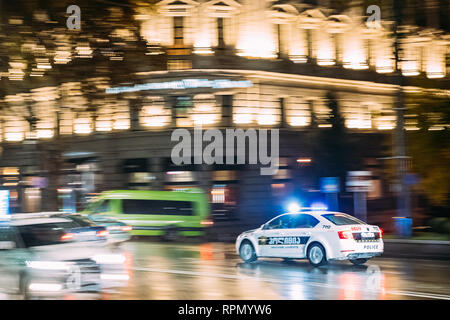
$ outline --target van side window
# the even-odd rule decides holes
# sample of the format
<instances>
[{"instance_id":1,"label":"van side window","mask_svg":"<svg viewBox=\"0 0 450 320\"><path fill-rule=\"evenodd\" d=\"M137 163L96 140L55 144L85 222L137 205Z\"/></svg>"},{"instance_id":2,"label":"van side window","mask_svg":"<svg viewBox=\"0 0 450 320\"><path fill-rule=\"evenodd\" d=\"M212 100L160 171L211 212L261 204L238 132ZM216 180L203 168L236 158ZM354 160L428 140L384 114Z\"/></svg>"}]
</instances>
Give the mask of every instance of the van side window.
<instances>
[{"instance_id":1,"label":"van side window","mask_svg":"<svg viewBox=\"0 0 450 320\"><path fill-rule=\"evenodd\" d=\"M108 200L104 200L100 205L96 206L94 210L93 209L93 213L100 213L109 212L110 210L110 201Z\"/></svg>"},{"instance_id":2,"label":"van side window","mask_svg":"<svg viewBox=\"0 0 450 320\"><path fill-rule=\"evenodd\" d=\"M156 215L168 215L191 216L194 214L193 207L193 202L187 201L180 201L158 200L146 200L124 199L122 202L122 209L124 214L133 214Z\"/></svg>"}]
</instances>

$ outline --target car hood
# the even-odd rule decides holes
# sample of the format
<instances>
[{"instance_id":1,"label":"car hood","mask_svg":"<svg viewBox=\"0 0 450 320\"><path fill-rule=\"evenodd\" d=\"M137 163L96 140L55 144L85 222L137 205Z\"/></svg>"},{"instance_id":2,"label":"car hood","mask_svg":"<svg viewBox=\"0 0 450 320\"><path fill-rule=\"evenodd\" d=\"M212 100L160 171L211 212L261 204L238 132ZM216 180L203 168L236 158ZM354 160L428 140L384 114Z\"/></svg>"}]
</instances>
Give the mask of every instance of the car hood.
<instances>
[{"instance_id":1,"label":"car hood","mask_svg":"<svg viewBox=\"0 0 450 320\"><path fill-rule=\"evenodd\" d=\"M242 233L240 234L242 235L254 233L256 231L260 229L257 228L255 229L249 230Z\"/></svg>"},{"instance_id":2,"label":"car hood","mask_svg":"<svg viewBox=\"0 0 450 320\"><path fill-rule=\"evenodd\" d=\"M93 244L86 245L86 243L80 243L76 243L60 244L43 246L33 247L29 249L32 253L35 260L40 260L61 261L70 260L91 259L94 255L105 253L106 249L103 245Z\"/></svg>"}]
</instances>

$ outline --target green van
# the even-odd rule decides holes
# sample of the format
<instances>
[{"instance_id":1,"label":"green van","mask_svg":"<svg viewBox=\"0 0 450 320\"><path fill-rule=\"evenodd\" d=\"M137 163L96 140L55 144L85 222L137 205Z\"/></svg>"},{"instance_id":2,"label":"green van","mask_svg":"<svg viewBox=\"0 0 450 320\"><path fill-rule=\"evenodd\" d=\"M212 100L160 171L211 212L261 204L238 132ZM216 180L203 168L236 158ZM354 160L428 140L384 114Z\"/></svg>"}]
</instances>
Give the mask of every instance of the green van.
<instances>
[{"instance_id":1,"label":"green van","mask_svg":"<svg viewBox=\"0 0 450 320\"><path fill-rule=\"evenodd\" d=\"M184 191L156 191L134 190L115 190L103 192L90 204L86 208L81 214L85 214L93 221L101 224L101 221L107 217L113 218L121 221L132 227L131 235L138 235L161 236L168 241L172 241L176 239L180 236L204 236L206 227L213 224L209 217L209 204L205 193L200 189L195 188Z\"/></svg>"}]
</instances>

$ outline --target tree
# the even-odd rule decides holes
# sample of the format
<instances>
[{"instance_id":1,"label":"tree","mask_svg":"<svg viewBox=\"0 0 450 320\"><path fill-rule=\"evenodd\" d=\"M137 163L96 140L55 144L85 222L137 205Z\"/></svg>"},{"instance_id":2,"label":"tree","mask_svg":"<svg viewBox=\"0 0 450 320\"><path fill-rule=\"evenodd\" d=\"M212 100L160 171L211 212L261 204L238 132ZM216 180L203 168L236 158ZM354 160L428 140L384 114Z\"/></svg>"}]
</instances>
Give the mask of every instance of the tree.
<instances>
[{"instance_id":1,"label":"tree","mask_svg":"<svg viewBox=\"0 0 450 320\"><path fill-rule=\"evenodd\" d=\"M414 131L408 131L409 152L412 158L412 167L415 172L419 174L419 188L431 203L437 206L449 206L448 200L450 195L450 118L450 98L426 94L422 94L411 97L407 100L409 107L408 113L410 117L416 118L418 130Z\"/></svg>"},{"instance_id":2,"label":"tree","mask_svg":"<svg viewBox=\"0 0 450 320\"><path fill-rule=\"evenodd\" d=\"M350 161L354 156L352 149L352 144L345 125L345 120L341 113L340 106L334 93L328 92L326 96L326 104L329 109L329 115L327 120L328 128L320 128L316 129L314 150L316 173L319 177L339 177L342 185L343 186L347 172L357 165L358 161Z\"/></svg>"}]
</instances>

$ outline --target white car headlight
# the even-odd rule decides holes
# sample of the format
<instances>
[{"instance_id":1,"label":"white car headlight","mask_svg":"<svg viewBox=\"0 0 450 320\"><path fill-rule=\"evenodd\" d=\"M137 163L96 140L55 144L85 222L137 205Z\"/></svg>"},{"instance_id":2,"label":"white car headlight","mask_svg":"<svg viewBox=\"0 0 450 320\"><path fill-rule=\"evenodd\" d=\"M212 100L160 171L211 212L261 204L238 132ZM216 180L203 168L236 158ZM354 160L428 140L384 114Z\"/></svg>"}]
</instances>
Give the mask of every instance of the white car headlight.
<instances>
[{"instance_id":1,"label":"white car headlight","mask_svg":"<svg viewBox=\"0 0 450 320\"><path fill-rule=\"evenodd\" d=\"M62 284L52 283L32 283L29 285L29 289L30 291L49 292L57 292L62 290L63 289L63 285Z\"/></svg>"},{"instance_id":2,"label":"white car headlight","mask_svg":"<svg viewBox=\"0 0 450 320\"><path fill-rule=\"evenodd\" d=\"M93 259L94 260L99 264L120 264L124 263L126 259L124 255L118 254L100 254L94 256Z\"/></svg>"},{"instance_id":3,"label":"white car headlight","mask_svg":"<svg viewBox=\"0 0 450 320\"><path fill-rule=\"evenodd\" d=\"M27 268L28 267L33 269L48 270L65 270L69 268L70 266L69 264L64 262L58 261L26 261Z\"/></svg>"}]
</instances>

